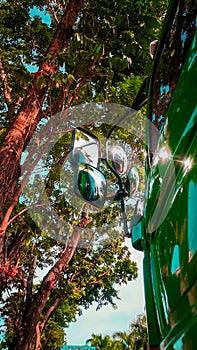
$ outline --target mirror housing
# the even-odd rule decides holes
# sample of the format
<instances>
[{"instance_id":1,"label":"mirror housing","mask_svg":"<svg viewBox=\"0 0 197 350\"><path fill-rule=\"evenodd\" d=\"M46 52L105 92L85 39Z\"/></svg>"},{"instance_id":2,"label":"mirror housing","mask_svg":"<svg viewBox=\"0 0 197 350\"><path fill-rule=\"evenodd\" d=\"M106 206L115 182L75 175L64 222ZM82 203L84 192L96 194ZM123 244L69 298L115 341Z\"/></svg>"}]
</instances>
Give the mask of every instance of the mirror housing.
<instances>
[{"instance_id":1,"label":"mirror housing","mask_svg":"<svg viewBox=\"0 0 197 350\"><path fill-rule=\"evenodd\" d=\"M71 145L70 144L71 158L71 164L72 164L76 165L80 163L84 163L89 164L95 167L99 167L100 155L100 144L98 139L87 131L82 128L78 127L78 128L74 129L72 136Z\"/></svg>"},{"instance_id":2,"label":"mirror housing","mask_svg":"<svg viewBox=\"0 0 197 350\"><path fill-rule=\"evenodd\" d=\"M142 221L138 221L138 222L136 226L132 228L131 235L131 240L133 248L139 251L143 251L143 244L142 227Z\"/></svg>"},{"instance_id":3,"label":"mirror housing","mask_svg":"<svg viewBox=\"0 0 197 350\"><path fill-rule=\"evenodd\" d=\"M131 236L132 245L136 250L143 251L143 242L142 227L143 209L139 200L136 204L135 209L134 215L132 216L130 220Z\"/></svg>"}]
</instances>

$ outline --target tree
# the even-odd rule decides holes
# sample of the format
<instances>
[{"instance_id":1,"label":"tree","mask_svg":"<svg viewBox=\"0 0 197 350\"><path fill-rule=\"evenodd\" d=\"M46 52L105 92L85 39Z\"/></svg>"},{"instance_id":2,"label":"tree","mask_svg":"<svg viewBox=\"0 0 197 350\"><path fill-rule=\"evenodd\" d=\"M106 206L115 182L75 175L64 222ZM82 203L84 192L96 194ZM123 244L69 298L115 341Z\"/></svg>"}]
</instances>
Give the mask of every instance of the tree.
<instances>
[{"instance_id":1,"label":"tree","mask_svg":"<svg viewBox=\"0 0 197 350\"><path fill-rule=\"evenodd\" d=\"M1 19L0 76L1 80L0 101L1 114L0 151L0 249L1 293L14 286L18 292L16 296L20 313L18 329L14 332L14 343L12 349L30 349L36 332L36 327L42 320L44 309L54 290L75 256L77 246L82 230L89 222L83 220L83 228L78 224L74 226L73 233L67 245L50 243L42 237L43 233L35 227L24 206L18 201L21 191L19 179L21 157L36 129L53 115L61 110L83 102L104 101L130 103L143 77L149 74L150 61L145 68L144 59L148 60L148 43L157 37L161 22L160 18L165 10L166 0L152 3L139 1L131 6L130 1L121 4L115 0L111 0L107 7L103 1L91 2L81 0L59 1L52 2L31 0L13 1L1 1ZM48 272L35 290L34 276L39 265L48 265ZM51 17L47 25L39 16L31 17L31 11L34 6ZM45 254L51 261L47 264L42 255L45 247L51 254ZM124 97L120 91L130 89L129 99ZM55 245L58 255L50 252ZM158 3L161 13L157 16ZM24 296L20 290L24 288Z\"/></svg>"},{"instance_id":2,"label":"tree","mask_svg":"<svg viewBox=\"0 0 197 350\"><path fill-rule=\"evenodd\" d=\"M119 342L120 342L123 349L136 349L135 346L135 341L133 337L133 334L131 333L120 331L118 332L116 332L113 336L113 337L115 340L119 340Z\"/></svg>"},{"instance_id":3,"label":"tree","mask_svg":"<svg viewBox=\"0 0 197 350\"><path fill-rule=\"evenodd\" d=\"M109 335L100 335L92 334L92 338L87 341L92 343L91 344L91 345L96 347L98 350L102 350L107 349L105 350L115 349L113 350L118 349L117 344L111 339ZM120 350L120 347L119 348Z\"/></svg>"},{"instance_id":4,"label":"tree","mask_svg":"<svg viewBox=\"0 0 197 350\"><path fill-rule=\"evenodd\" d=\"M38 3L22 1L19 8L18 3L6 1L2 6L2 22L3 40L1 58L1 77L3 86L2 93L2 109L7 105L6 118L7 123L11 126L1 149L1 182L2 186L0 206L1 211L5 202L13 197L14 191L19 173L19 164L22 151L33 133L40 119L45 118L59 111L65 103L68 107L77 97L77 103L86 100L106 100L114 100L110 90L116 85L134 72L138 76L145 76L148 72L148 65L144 66L144 59L148 58L147 52L150 40L156 37L159 26L159 20L156 16L158 3L139 2L131 7L129 1L122 7L118 2L114 1L106 7L102 2L92 3L74 0L67 3L62 2L49 3L47 10L53 15L52 26L48 28L37 17L32 21L29 12L33 5ZM29 63L39 65L38 70L33 79L26 66ZM48 5L43 2L37 7L42 9ZM13 173L9 169L7 164L11 164ZM43 109L43 104L48 106L48 110ZM92 78L92 84L86 83ZM15 155L14 160L12 155L14 150ZM2 181L6 177L6 184ZM18 21L13 21L13 12L14 18ZM131 28L131 17L133 23ZM79 93L80 86L83 87Z\"/></svg>"},{"instance_id":5,"label":"tree","mask_svg":"<svg viewBox=\"0 0 197 350\"><path fill-rule=\"evenodd\" d=\"M72 260L67 268L62 274L58 281L51 291L50 297L45 304L44 308L40 315L39 321L36 327L36 339L37 349L43 348L51 324L65 328L75 317L79 310L80 305L87 308L95 301L98 309L103 306L109 303L115 308L114 299L119 296L113 284L120 284L137 277L137 265L131 261L130 255L126 247L122 247L121 241L117 241L110 245L105 247L100 247L96 250L81 249L77 250ZM24 325L24 318L28 316L28 310L31 305L35 307L35 301L38 295L40 296L40 283L34 283L33 290L31 285L32 283L30 272L37 258L42 255L48 244L45 257L39 259L39 267L44 268L46 262L58 255L57 251L58 247L54 240L52 245L50 237L37 237L40 243L33 247L32 243L25 247L28 253L24 252L24 261L20 270L21 280L14 278L10 287L14 287L12 292L10 291L3 304L3 310L2 315L7 320L6 345L12 350L18 341L18 337L21 337ZM31 320L26 321L26 327L30 330L28 322L33 323L35 315L31 312ZM27 283L25 280L25 272L27 275ZM47 326L47 324L50 317L50 322Z\"/></svg>"},{"instance_id":6,"label":"tree","mask_svg":"<svg viewBox=\"0 0 197 350\"><path fill-rule=\"evenodd\" d=\"M145 315L138 315L136 319L131 323L129 332L118 332L114 333L113 338L115 339L119 339L125 346L125 348L136 350L146 350L148 345L147 327L146 323L146 319Z\"/></svg>"},{"instance_id":7,"label":"tree","mask_svg":"<svg viewBox=\"0 0 197 350\"><path fill-rule=\"evenodd\" d=\"M117 332L112 335L112 339L109 335L100 335L92 334L92 337L86 342L90 342L92 346L96 346L99 350L102 349L117 349L122 350L120 349L141 350L146 350L148 347L147 328L146 323L146 319L144 315L138 315L136 319L131 323L130 330L126 332L127 331L121 331Z\"/></svg>"}]
</instances>

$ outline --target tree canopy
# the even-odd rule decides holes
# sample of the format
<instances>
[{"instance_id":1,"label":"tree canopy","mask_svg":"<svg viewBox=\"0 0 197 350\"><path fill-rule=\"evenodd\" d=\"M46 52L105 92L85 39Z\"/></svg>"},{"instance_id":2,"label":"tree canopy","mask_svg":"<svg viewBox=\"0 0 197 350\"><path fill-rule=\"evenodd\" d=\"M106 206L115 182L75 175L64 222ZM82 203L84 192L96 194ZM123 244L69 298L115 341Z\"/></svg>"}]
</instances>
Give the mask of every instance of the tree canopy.
<instances>
[{"instance_id":1,"label":"tree canopy","mask_svg":"<svg viewBox=\"0 0 197 350\"><path fill-rule=\"evenodd\" d=\"M49 335L53 334L54 348L58 348L63 340L63 329L76 315L80 306L89 307L94 300L100 307L108 303L114 305L117 294L115 284L126 283L137 276L137 268L121 240L114 241L105 246L97 246L94 250L77 248L84 228L91 223L88 216L83 220L72 217L71 208L67 206L59 191L55 186L62 163L67 154L71 137L69 133L55 145L47 163L53 169L46 181L46 193L54 202L55 211L62 213L58 219L69 218L73 228L72 233L67 242L57 242L36 226L21 198L22 185L20 179L22 162L28 144L39 128L61 111L83 103L111 102L130 106L144 78L150 74L151 62L149 55L149 43L158 37L167 1L121 1L111 0L106 4L103 0L96 1L72 0L51 1L23 0L0 0L0 9L0 137L0 270L1 274L0 287L6 331L5 342L2 346L17 350L40 349L48 349L52 340ZM102 220L110 220L110 212L107 208L101 217L95 218L98 227ZM39 188L40 178L35 176L34 181ZM40 271L45 272L39 282ZM39 149L39 140L35 140Z\"/></svg>"}]
</instances>

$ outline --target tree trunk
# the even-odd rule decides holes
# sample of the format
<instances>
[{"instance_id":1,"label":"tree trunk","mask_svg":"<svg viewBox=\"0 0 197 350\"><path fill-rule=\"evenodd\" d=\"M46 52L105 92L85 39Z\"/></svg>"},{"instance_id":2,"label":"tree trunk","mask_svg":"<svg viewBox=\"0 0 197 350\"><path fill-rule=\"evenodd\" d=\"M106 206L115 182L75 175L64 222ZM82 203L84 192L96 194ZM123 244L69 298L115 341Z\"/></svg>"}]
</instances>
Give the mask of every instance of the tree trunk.
<instances>
[{"instance_id":1,"label":"tree trunk","mask_svg":"<svg viewBox=\"0 0 197 350\"><path fill-rule=\"evenodd\" d=\"M44 318L40 324L38 323L36 327L36 331L35 350L40 350L41 348L41 337L44 331L46 325L52 313L55 311L62 299L63 298L57 298L54 303L49 309L45 315Z\"/></svg>"},{"instance_id":2,"label":"tree trunk","mask_svg":"<svg viewBox=\"0 0 197 350\"><path fill-rule=\"evenodd\" d=\"M19 334L16 334L12 344L10 345L9 350L29 350L31 344L34 337L36 331L36 327L38 323L43 309L54 288L57 281L60 275L69 263L73 256L80 237L81 227L75 227L74 232L71 238L68 246L62 253L59 259L53 267L48 273L43 280L39 290L35 295L31 303L27 306L22 322L21 328Z\"/></svg>"},{"instance_id":3,"label":"tree trunk","mask_svg":"<svg viewBox=\"0 0 197 350\"><path fill-rule=\"evenodd\" d=\"M13 198L18 179L20 175L20 161L22 152L25 146L32 136L40 119L43 101L48 90L48 86L41 89L38 84L39 77L36 77L30 87L13 124L6 137L0 151L0 220L3 216L2 211L6 202L11 200ZM61 21L58 25L55 35L47 51L46 55L55 56L58 52L62 52L72 35L72 28L75 23L84 0L70 0L69 4L66 7L66 9ZM51 77L58 69L57 61L53 60L53 63L43 59L43 63L40 65L39 70L46 78L46 84L49 85ZM4 264L5 260L5 253L4 244L5 230L0 227L0 264Z\"/></svg>"},{"instance_id":4,"label":"tree trunk","mask_svg":"<svg viewBox=\"0 0 197 350\"><path fill-rule=\"evenodd\" d=\"M32 136L39 121L37 117L42 108L42 104L47 91L48 87L40 89L37 83L39 77L34 79L34 81L30 87L14 123L7 136L0 151L0 212L1 212L6 201L10 199L13 195L17 180L20 173L19 166L21 155L24 145ZM72 35L72 28L77 19L79 11L83 3L83 0L71 0L68 5L60 23L59 24L53 39L49 48L48 47L47 55L55 56L58 52L62 52ZM39 68L39 71L46 77L48 77L48 82L50 81L50 77L57 71L58 67L56 62L51 64L46 59Z\"/></svg>"}]
</instances>

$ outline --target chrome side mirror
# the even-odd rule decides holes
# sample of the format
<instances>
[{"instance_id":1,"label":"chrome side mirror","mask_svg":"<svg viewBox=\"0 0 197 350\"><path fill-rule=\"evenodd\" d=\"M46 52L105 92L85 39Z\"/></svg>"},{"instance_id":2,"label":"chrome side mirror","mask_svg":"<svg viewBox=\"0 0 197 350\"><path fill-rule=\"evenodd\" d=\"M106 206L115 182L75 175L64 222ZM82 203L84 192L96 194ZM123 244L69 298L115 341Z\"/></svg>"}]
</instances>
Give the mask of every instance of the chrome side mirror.
<instances>
[{"instance_id":1,"label":"chrome side mirror","mask_svg":"<svg viewBox=\"0 0 197 350\"><path fill-rule=\"evenodd\" d=\"M95 136L91 134L87 131L81 128L76 128L73 133L70 149L71 151L71 163L76 165L82 163L90 164L91 165L95 167L99 166L100 154L100 146L99 141Z\"/></svg>"},{"instance_id":2,"label":"chrome side mirror","mask_svg":"<svg viewBox=\"0 0 197 350\"><path fill-rule=\"evenodd\" d=\"M138 189L139 185L139 175L138 171L136 167L132 167L129 172L127 178L125 185L127 191L130 198Z\"/></svg>"},{"instance_id":3,"label":"chrome side mirror","mask_svg":"<svg viewBox=\"0 0 197 350\"><path fill-rule=\"evenodd\" d=\"M112 166L115 171L116 172L120 175L122 175L126 173L128 167L127 156L125 151L124 148L118 145L114 145L110 147L109 146L107 143L107 160L109 164L112 163Z\"/></svg>"},{"instance_id":4,"label":"chrome side mirror","mask_svg":"<svg viewBox=\"0 0 197 350\"><path fill-rule=\"evenodd\" d=\"M90 165L86 164L79 164L78 169L78 171L74 187L74 190L77 195L79 195L85 200L92 205L96 206L94 207L102 208L105 202L107 193L107 185L106 180L102 172Z\"/></svg>"}]
</instances>

